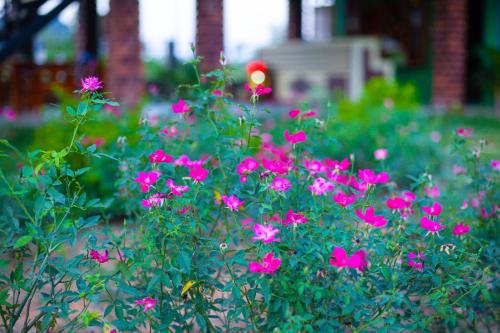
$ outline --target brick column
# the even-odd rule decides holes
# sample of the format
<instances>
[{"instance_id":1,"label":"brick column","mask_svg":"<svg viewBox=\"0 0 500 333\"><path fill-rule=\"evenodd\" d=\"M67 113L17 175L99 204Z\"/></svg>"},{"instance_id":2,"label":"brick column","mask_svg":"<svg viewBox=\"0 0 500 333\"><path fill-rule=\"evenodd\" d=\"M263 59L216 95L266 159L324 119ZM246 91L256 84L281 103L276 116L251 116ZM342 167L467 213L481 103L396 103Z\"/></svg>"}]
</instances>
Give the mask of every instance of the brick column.
<instances>
[{"instance_id":1,"label":"brick column","mask_svg":"<svg viewBox=\"0 0 500 333\"><path fill-rule=\"evenodd\" d=\"M454 103L465 103L466 58L467 36L467 0L436 0L435 3L433 47L433 67L432 90L432 101L434 105L447 107Z\"/></svg>"},{"instance_id":2,"label":"brick column","mask_svg":"<svg viewBox=\"0 0 500 333\"><path fill-rule=\"evenodd\" d=\"M205 72L210 71L219 66L219 57L220 51L223 51L223 0L197 0L197 15L196 38L196 47L198 55L203 56L204 58L201 64L201 70Z\"/></svg>"},{"instance_id":3,"label":"brick column","mask_svg":"<svg viewBox=\"0 0 500 333\"><path fill-rule=\"evenodd\" d=\"M122 105L129 106L133 106L137 103L144 92L145 87L141 57L141 46L139 38L139 7L138 0L110 0L110 10L106 18L106 33L108 49L105 78L105 90L111 92L113 97L117 99Z\"/></svg>"},{"instance_id":4,"label":"brick column","mask_svg":"<svg viewBox=\"0 0 500 333\"><path fill-rule=\"evenodd\" d=\"M302 0L289 0L289 6L288 29L288 39L302 39Z\"/></svg>"}]
</instances>

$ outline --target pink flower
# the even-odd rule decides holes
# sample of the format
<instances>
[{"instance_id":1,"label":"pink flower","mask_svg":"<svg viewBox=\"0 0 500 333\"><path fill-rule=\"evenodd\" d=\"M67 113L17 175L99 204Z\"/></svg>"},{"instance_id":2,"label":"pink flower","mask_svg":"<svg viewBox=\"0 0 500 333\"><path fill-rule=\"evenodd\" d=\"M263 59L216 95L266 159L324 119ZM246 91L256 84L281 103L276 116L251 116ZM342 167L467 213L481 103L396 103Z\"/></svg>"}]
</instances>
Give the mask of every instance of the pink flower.
<instances>
[{"instance_id":1,"label":"pink flower","mask_svg":"<svg viewBox=\"0 0 500 333\"><path fill-rule=\"evenodd\" d=\"M473 129L471 128L466 128L468 129L462 128L458 128L456 131L457 135L461 136L465 138L466 138L470 137L473 131Z\"/></svg>"},{"instance_id":2,"label":"pink flower","mask_svg":"<svg viewBox=\"0 0 500 333\"><path fill-rule=\"evenodd\" d=\"M279 177L275 177L273 180L273 181L270 185L269 183L269 188L274 190L276 191L283 192L288 191L291 187L291 182L286 178Z\"/></svg>"},{"instance_id":3,"label":"pink flower","mask_svg":"<svg viewBox=\"0 0 500 333\"><path fill-rule=\"evenodd\" d=\"M166 136L173 137L177 136L179 132L178 131L177 127L174 125L173 125L169 128L167 127L160 131L160 133Z\"/></svg>"},{"instance_id":4,"label":"pink flower","mask_svg":"<svg viewBox=\"0 0 500 333\"><path fill-rule=\"evenodd\" d=\"M309 111L305 113L301 116L301 119L303 119L316 116L316 112L312 110L313 111Z\"/></svg>"},{"instance_id":5,"label":"pink flower","mask_svg":"<svg viewBox=\"0 0 500 333\"><path fill-rule=\"evenodd\" d=\"M164 193L160 192L161 193L156 193L152 195L148 198L141 201L141 204L145 207L154 207L163 205L164 201L168 196Z\"/></svg>"},{"instance_id":6,"label":"pink flower","mask_svg":"<svg viewBox=\"0 0 500 333\"><path fill-rule=\"evenodd\" d=\"M440 224L438 223L440 222L431 220L427 217L425 216L421 218L420 223L421 227L424 229L428 230L428 231L433 233L438 232L442 229L446 228L445 227L445 226Z\"/></svg>"},{"instance_id":7,"label":"pink flower","mask_svg":"<svg viewBox=\"0 0 500 333\"><path fill-rule=\"evenodd\" d=\"M362 272L367 265L366 256L366 252L362 250L357 251L353 253L349 258L346 252L343 248L338 247L334 247L331 255L330 262L331 265L340 268L347 267L361 270Z\"/></svg>"},{"instance_id":8,"label":"pink flower","mask_svg":"<svg viewBox=\"0 0 500 333\"><path fill-rule=\"evenodd\" d=\"M388 198L386 201L386 205L389 209L394 210L404 209L408 207L408 203L402 198L395 196L397 197L392 198Z\"/></svg>"},{"instance_id":9,"label":"pink flower","mask_svg":"<svg viewBox=\"0 0 500 333\"><path fill-rule=\"evenodd\" d=\"M500 171L500 160L491 160L491 167L495 170Z\"/></svg>"},{"instance_id":10,"label":"pink flower","mask_svg":"<svg viewBox=\"0 0 500 333\"><path fill-rule=\"evenodd\" d=\"M336 173L342 172L348 170L351 164L348 158L344 158L342 161L338 162L337 160L325 159L323 163L327 168Z\"/></svg>"},{"instance_id":11,"label":"pink flower","mask_svg":"<svg viewBox=\"0 0 500 333\"><path fill-rule=\"evenodd\" d=\"M3 112L4 115L7 120L12 121L16 119L17 117L17 115L14 109L10 107L6 107Z\"/></svg>"},{"instance_id":12,"label":"pink flower","mask_svg":"<svg viewBox=\"0 0 500 333\"><path fill-rule=\"evenodd\" d=\"M452 230L452 234L455 235L462 235L467 234L470 230L470 226L466 225L462 224L464 223L460 223L456 225L455 225Z\"/></svg>"},{"instance_id":13,"label":"pink flower","mask_svg":"<svg viewBox=\"0 0 500 333\"><path fill-rule=\"evenodd\" d=\"M189 206L185 206L181 208L180 207L177 211L177 214L181 215L185 214L190 210L191 206L187 205Z\"/></svg>"},{"instance_id":14,"label":"pink flower","mask_svg":"<svg viewBox=\"0 0 500 333\"><path fill-rule=\"evenodd\" d=\"M293 119L294 118L295 118L299 115L301 111L297 109L295 109L290 111L289 112L289 117Z\"/></svg>"},{"instance_id":15,"label":"pink flower","mask_svg":"<svg viewBox=\"0 0 500 333\"><path fill-rule=\"evenodd\" d=\"M331 182L329 182L323 178L319 177L314 180L313 184L308 187L308 188L313 194L314 195L322 195L329 191L333 190L334 186Z\"/></svg>"},{"instance_id":16,"label":"pink flower","mask_svg":"<svg viewBox=\"0 0 500 333\"><path fill-rule=\"evenodd\" d=\"M295 144L306 141L306 135L304 131L300 131L293 134L289 134L289 131L287 130L284 131L284 136L287 141L293 144Z\"/></svg>"},{"instance_id":17,"label":"pink flower","mask_svg":"<svg viewBox=\"0 0 500 333\"><path fill-rule=\"evenodd\" d=\"M308 170L310 175L315 175L315 174L323 172L325 169L325 168L321 162L320 160L312 160L304 159L303 163L304 167Z\"/></svg>"},{"instance_id":18,"label":"pink flower","mask_svg":"<svg viewBox=\"0 0 500 333\"><path fill-rule=\"evenodd\" d=\"M225 204L228 209L232 211L237 211L244 203L244 202L240 200L234 195L232 195L229 197L225 195L221 196L221 199Z\"/></svg>"},{"instance_id":19,"label":"pink flower","mask_svg":"<svg viewBox=\"0 0 500 333\"><path fill-rule=\"evenodd\" d=\"M252 91L252 88L246 82L244 86L247 91L252 94L253 97L261 96L262 95L269 94L272 92L272 88L268 87L264 87L262 84L258 84Z\"/></svg>"},{"instance_id":20,"label":"pink flower","mask_svg":"<svg viewBox=\"0 0 500 333\"><path fill-rule=\"evenodd\" d=\"M452 170L453 174L457 175L462 174L464 174L466 171L467 170L463 167L459 165L453 165Z\"/></svg>"},{"instance_id":21,"label":"pink flower","mask_svg":"<svg viewBox=\"0 0 500 333\"><path fill-rule=\"evenodd\" d=\"M355 202L356 198L356 196L355 195L351 195L349 196L344 193L341 191L340 191L335 195L333 197L334 202L341 206L346 207L350 205Z\"/></svg>"},{"instance_id":22,"label":"pink flower","mask_svg":"<svg viewBox=\"0 0 500 333\"><path fill-rule=\"evenodd\" d=\"M173 157L169 155L166 155L162 149L155 151L155 152L150 154L149 157L150 163L170 163L173 161Z\"/></svg>"},{"instance_id":23,"label":"pink flower","mask_svg":"<svg viewBox=\"0 0 500 333\"><path fill-rule=\"evenodd\" d=\"M379 173L380 174L375 174L372 170L368 169L362 169L358 171L358 175L359 179L368 184L388 183L389 179L389 175L385 172Z\"/></svg>"},{"instance_id":24,"label":"pink flower","mask_svg":"<svg viewBox=\"0 0 500 333\"><path fill-rule=\"evenodd\" d=\"M237 174L241 176L240 178L240 182L246 182L246 180L247 174L252 172L258 169L260 165L254 158L250 157L248 157L240 162L237 167L236 170Z\"/></svg>"},{"instance_id":25,"label":"pink flower","mask_svg":"<svg viewBox=\"0 0 500 333\"><path fill-rule=\"evenodd\" d=\"M388 154L386 149L381 148L376 150L375 149L374 156L376 160L384 160L386 159Z\"/></svg>"},{"instance_id":26,"label":"pink flower","mask_svg":"<svg viewBox=\"0 0 500 333\"><path fill-rule=\"evenodd\" d=\"M262 240L265 243L279 242L280 240L279 238L275 238L275 235L281 231L278 229L273 228L272 224L267 225L255 224L253 228L256 236L252 237L252 241Z\"/></svg>"},{"instance_id":27,"label":"pink flower","mask_svg":"<svg viewBox=\"0 0 500 333\"><path fill-rule=\"evenodd\" d=\"M441 205L437 202L430 206L423 206L422 209L423 212L430 216L439 216L441 213L442 209Z\"/></svg>"},{"instance_id":28,"label":"pink flower","mask_svg":"<svg viewBox=\"0 0 500 333\"><path fill-rule=\"evenodd\" d=\"M90 255L93 260L95 260L100 264L107 262L109 260L108 255L108 250L104 250L102 254L98 251L96 250L90 250Z\"/></svg>"},{"instance_id":29,"label":"pink flower","mask_svg":"<svg viewBox=\"0 0 500 333\"><path fill-rule=\"evenodd\" d=\"M213 91L213 95L218 96L222 96L223 94L223 92L221 90L217 89Z\"/></svg>"},{"instance_id":30,"label":"pink flower","mask_svg":"<svg viewBox=\"0 0 500 333\"><path fill-rule=\"evenodd\" d=\"M143 305L144 307L143 312L146 312L153 308L157 303L159 301L156 299L154 299L149 296L139 300L135 300L134 303L139 305Z\"/></svg>"},{"instance_id":31,"label":"pink flower","mask_svg":"<svg viewBox=\"0 0 500 333\"><path fill-rule=\"evenodd\" d=\"M134 179L134 182L140 183L142 192L146 192L150 189L148 188L153 185L157 180L159 176L159 172L157 171L153 171L149 172L139 172L138 177Z\"/></svg>"},{"instance_id":32,"label":"pink flower","mask_svg":"<svg viewBox=\"0 0 500 333\"><path fill-rule=\"evenodd\" d=\"M419 262L416 262L412 260L409 260L408 263L409 266L417 270L421 270L423 267L423 263Z\"/></svg>"},{"instance_id":33,"label":"pink flower","mask_svg":"<svg viewBox=\"0 0 500 333\"><path fill-rule=\"evenodd\" d=\"M189 190L189 186L185 185L175 185L173 180L172 179L168 179L166 183L166 184L170 189L173 195L178 196L182 196L183 193Z\"/></svg>"},{"instance_id":34,"label":"pink flower","mask_svg":"<svg viewBox=\"0 0 500 333\"><path fill-rule=\"evenodd\" d=\"M284 175L288 173L291 168L291 160L290 163L289 163L279 160L272 160L262 159L262 164L265 169L272 172L276 174Z\"/></svg>"},{"instance_id":35,"label":"pink flower","mask_svg":"<svg viewBox=\"0 0 500 333\"><path fill-rule=\"evenodd\" d=\"M257 273L264 273L268 274L273 275L280 266L282 262L280 258L274 257L274 253L270 252L266 254L265 254L261 263L257 262L250 262L249 266L249 270L252 272Z\"/></svg>"},{"instance_id":36,"label":"pink flower","mask_svg":"<svg viewBox=\"0 0 500 333\"><path fill-rule=\"evenodd\" d=\"M196 167L189 170L189 177L193 179L195 183L196 182L201 182L205 180L209 172L209 170L201 168L202 167Z\"/></svg>"},{"instance_id":37,"label":"pink flower","mask_svg":"<svg viewBox=\"0 0 500 333\"><path fill-rule=\"evenodd\" d=\"M81 90L82 93L87 92L94 92L102 88L102 82L95 76L90 76L85 78L80 81L82 89Z\"/></svg>"},{"instance_id":38,"label":"pink flower","mask_svg":"<svg viewBox=\"0 0 500 333\"><path fill-rule=\"evenodd\" d=\"M190 112L190 108L189 105L187 105L183 99L179 99L177 103L173 103L171 107L172 107L173 114L174 113L186 113Z\"/></svg>"},{"instance_id":39,"label":"pink flower","mask_svg":"<svg viewBox=\"0 0 500 333\"><path fill-rule=\"evenodd\" d=\"M440 196L440 190L438 186L436 185L437 186L429 187L424 187L424 192L431 198L436 198Z\"/></svg>"},{"instance_id":40,"label":"pink flower","mask_svg":"<svg viewBox=\"0 0 500 333\"><path fill-rule=\"evenodd\" d=\"M298 213L293 212L293 210L288 210L285 216L285 217L282 222L283 225L296 224L303 224L307 222L308 220L304 215L298 212Z\"/></svg>"},{"instance_id":41,"label":"pink flower","mask_svg":"<svg viewBox=\"0 0 500 333\"><path fill-rule=\"evenodd\" d=\"M386 225L387 221L384 216L376 216L374 210L374 208L375 207L371 206L366 209L365 213L364 213L360 210L357 209L356 212L357 215L360 219L369 224L376 227L382 227Z\"/></svg>"},{"instance_id":42,"label":"pink flower","mask_svg":"<svg viewBox=\"0 0 500 333\"><path fill-rule=\"evenodd\" d=\"M464 210L468 208L468 201L466 200L464 200L460 208L460 209Z\"/></svg>"},{"instance_id":43,"label":"pink flower","mask_svg":"<svg viewBox=\"0 0 500 333\"><path fill-rule=\"evenodd\" d=\"M408 258L411 259L423 259L421 260L425 259L425 254L423 253L419 253L411 252L408 254Z\"/></svg>"}]
</instances>

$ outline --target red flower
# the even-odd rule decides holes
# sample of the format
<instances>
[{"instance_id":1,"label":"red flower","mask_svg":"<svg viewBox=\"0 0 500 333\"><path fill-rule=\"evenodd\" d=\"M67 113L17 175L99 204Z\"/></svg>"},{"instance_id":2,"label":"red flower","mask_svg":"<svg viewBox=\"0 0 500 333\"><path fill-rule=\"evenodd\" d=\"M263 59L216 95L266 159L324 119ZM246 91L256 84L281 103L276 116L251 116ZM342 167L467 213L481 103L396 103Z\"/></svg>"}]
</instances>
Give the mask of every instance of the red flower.
<instances>
[{"instance_id":1,"label":"red flower","mask_svg":"<svg viewBox=\"0 0 500 333\"><path fill-rule=\"evenodd\" d=\"M331 265L340 268L347 267L361 270L362 272L367 265L366 256L366 252L362 250L357 251L348 258L346 251L342 248L338 247L334 247L331 255L330 262Z\"/></svg>"},{"instance_id":2,"label":"red flower","mask_svg":"<svg viewBox=\"0 0 500 333\"><path fill-rule=\"evenodd\" d=\"M287 130L284 131L284 136L287 141L293 144L295 144L306 141L306 135L304 131L300 131L296 133L292 134L289 134L289 131Z\"/></svg>"},{"instance_id":3,"label":"red flower","mask_svg":"<svg viewBox=\"0 0 500 333\"><path fill-rule=\"evenodd\" d=\"M369 224L376 227L382 227L386 225L387 221L384 216L376 216L374 211L374 207L370 205L366 210L364 214L361 210L356 210L356 213L359 218Z\"/></svg>"}]
</instances>

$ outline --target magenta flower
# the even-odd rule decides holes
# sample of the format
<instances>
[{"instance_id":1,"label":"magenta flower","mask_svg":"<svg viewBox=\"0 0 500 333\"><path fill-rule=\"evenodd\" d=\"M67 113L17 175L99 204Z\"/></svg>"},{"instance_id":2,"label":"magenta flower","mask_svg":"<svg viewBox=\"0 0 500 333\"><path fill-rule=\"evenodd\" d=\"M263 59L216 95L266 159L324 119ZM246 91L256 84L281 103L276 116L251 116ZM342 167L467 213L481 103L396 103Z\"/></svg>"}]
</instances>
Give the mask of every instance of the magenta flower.
<instances>
[{"instance_id":1,"label":"magenta flower","mask_svg":"<svg viewBox=\"0 0 500 333\"><path fill-rule=\"evenodd\" d=\"M150 163L170 163L173 161L173 157L169 155L165 154L166 153L162 150L160 149L150 154L149 157Z\"/></svg>"},{"instance_id":2,"label":"magenta flower","mask_svg":"<svg viewBox=\"0 0 500 333\"><path fill-rule=\"evenodd\" d=\"M461 136L465 138L466 138L470 137L473 131L473 129L471 128L466 128L468 129L462 128L458 128L456 131L457 135Z\"/></svg>"},{"instance_id":3,"label":"magenta flower","mask_svg":"<svg viewBox=\"0 0 500 333\"><path fill-rule=\"evenodd\" d=\"M257 97L262 95L269 94L272 92L272 88L268 87L264 87L262 84L258 84L253 90L246 82L244 86L244 87L248 92L252 94L252 97Z\"/></svg>"},{"instance_id":4,"label":"magenta flower","mask_svg":"<svg viewBox=\"0 0 500 333\"><path fill-rule=\"evenodd\" d=\"M162 134L169 137L174 137L178 135L180 133L175 125L173 125L169 128L167 127L161 130L160 133L161 134Z\"/></svg>"},{"instance_id":5,"label":"magenta flower","mask_svg":"<svg viewBox=\"0 0 500 333\"><path fill-rule=\"evenodd\" d=\"M153 308L157 304L158 300L156 299L154 299L149 296L139 300L135 300L134 303L139 305L143 305L144 307L143 312L146 312Z\"/></svg>"},{"instance_id":6,"label":"magenta flower","mask_svg":"<svg viewBox=\"0 0 500 333\"><path fill-rule=\"evenodd\" d=\"M10 107L6 107L3 112L3 114L7 120L12 121L16 119L17 117L17 115L14 109Z\"/></svg>"},{"instance_id":7,"label":"magenta flower","mask_svg":"<svg viewBox=\"0 0 500 333\"><path fill-rule=\"evenodd\" d=\"M345 158L341 161L340 161L328 159L323 160L323 164L329 169L333 172L337 173L347 171L351 164L348 158Z\"/></svg>"},{"instance_id":8,"label":"magenta flower","mask_svg":"<svg viewBox=\"0 0 500 333\"><path fill-rule=\"evenodd\" d=\"M428 197L429 196L431 198L436 198L440 196L440 190L438 186L436 185L437 186L429 187L424 187L424 191Z\"/></svg>"},{"instance_id":9,"label":"magenta flower","mask_svg":"<svg viewBox=\"0 0 500 333\"><path fill-rule=\"evenodd\" d=\"M222 197L221 195L221 200L225 203L226 207L227 208L232 211L237 211L244 203L244 202L240 200L234 195L232 195L229 197L225 195L223 195Z\"/></svg>"},{"instance_id":10,"label":"magenta flower","mask_svg":"<svg viewBox=\"0 0 500 333\"><path fill-rule=\"evenodd\" d=\"M412 260L410 260L407 262L409 266L417 270L422 270L423 268L423 263L421 262L416 262Z\"/></svg>"},{"instance_id":11,"label":"magenta flower","mask_svg":"<svg viewBox=\"0 0 500 333\"><path fill-rule=\"evenodd\" d=\"M299 115L301 111L297 109L292 109L294 110L290 110L289 113L289 117L293 119L294 118L295 118Z\"/></svg>"},{"instance_id":12,"label":"magenta flower","mask_svg":"<svg viewBox=\"0 0 500 333\"><path fill-rule=\"evenodd\" d=\"M389 175L385 172L384 172L377 174L372 171L373 170L367 169L363 169L358 171L358 175L359 179L368 184L372 184L387 183L389 180Z\"/></svg>"},{"instance_id":13,"label":"magenta flower","mask_svg":"<svg viewBox=\"0 0 500 333\"><path fill-rule=\"evenodd\" d=\"M375 149L374 156L376 160L384 160L386 159L388 154L386 149L381 148L376 150Z\"/></svg>"},{"instance_id":14,"label":"magenta flower","mask_svg":"<svg viewBox=\"0 0 500 333\"><path fill-rule=\"evenodd\" d=\"M423 212L430 216L439 216L441 213L442 209L441 205L437 202L430 206L423 206L422 209Z\"/></svg>"},{"instance_id":15,"label":"magenta flower","mask_svg":"<svg viewBox=\"0 0 500 333\"><path fill-rule=\"evenodd\" d=\"M404 209L408 207L408 202L406 201L402 198L395 196L397 197L389 198L386 201L386 205L389 209L394 210Z\"/></svg>"},{"instance_id":16,"label":"magenta flower","mask_svg":"<svg viewBox=\"0 0 500 333\"><path fill-rule=\"evenodd\" d=\"M442 229L446 228L444 227L446 226L442 225L437 221L430 220L428 217L425 216L421 218L420 223L420 224L423 229L429 230L428 231L433 233L438 232Z\"/></svg>"},{"instance_id":17,"label":"magenta flower","mask_svg":"<svg viewBox=\"0 0 500 333\"><path fill-rule=\"evenodd\" d=\"M373 206L369 206L365 211L364 213L360 210L357 209L355 212L360 219L369 224L376 227L382 227L386 225L387 221L384 216L380 215L381 216L376 216L374 211L374 207Z\"/></svg>"},{"instance_id":18,"label":"magenta flower","mask_svg":"<svg viewBox=\"0 0 500 333\"><path fill-rule=\"evenodd\" d=\"M262 163L264 168L267 170L276 174L284 175L288 173L291 167L291 160L289 163L279 160L272 160L262 159Z\"/></svg>"},{"instance_id":19,"label":"magenta flower","mask_svg":"<svg viewBox=\"0 0 500 333\"><path fill-rule=\"evenodd\" d=\"M293 134L289 134L289 131L287 130L284 131L284 136L286 140L290 143L295 144L306 141L306 135L304 131L300 131Z\"/></svg>"},{"instance_id":20,"label":"magenta flower","mask_svg":"<svg viewBox=\"0 0 500 333\"><path fill-rule=\"evenodd\" d=\"M138 177L134 179L134 182L140 183L142 192L146 192L148 191L150 186L151 186L157 181L159 176L159 172L157 171L153 171L149 172L139 172Z\"/></svg>"},{"instance_id":21,"label":"magenta flower","mask_svg":"<svg viewBox=\"0 0 500 333\"><path fill-rule=\"evenodd\" d=\"M339 205L345 207L349 206L350 205L355 202L356 198L356 196L354 195L347 195L343 192L339 190L336 195L333 196L333 201Z\"/></svg>"},{"instance_id":22,"label":"magenta flower","mask_svg":"<svg viewBox=\"0 0 500 333\"><path fill-rule=\"evenodd\" d=\"M423 259L421 260L425 259L425 254L420 252L419 253L411 252L408 254L408 258L411 259Z\"/></svg>"},{"instance_id":23,"label":"magenta flower","mask_svg":"<svg viewBox=\"0 0 500 333\"><path fill-rule=\"evenodd\" d=\"M173 103L171 107L172 107L173 114L174 113L186 113L190 112L190 108L189 105L187 105L183 99L179 99L177 103Z\"/></svg>"},{"instance_id":24,"label":"magenta flower","mask_svg":"<svg viewBox=\"0 0 500 333\"><path fill-rule=\"evenodd\" d=\"M185 185L175 185L173 180L172 179L168 179L166 183L166 184L170 189L173 195L178 196L182 196L183 193L189 190L189 186Z\"/></svg>"},{"instance_id":25,"label":"magenta flower","mask_svg":"<svg viewBox=\"0 0 500 333\"><path fill-rule=\"evenodd\" d=\"M282 220L282 224L284 225L295 224L303 224L307 222L308 220L304 215L298 212L296 213L292 211L294 210L290 210L285 214L285 218Z\"/></svg>"},{"instance_id":26,"label":"magenta flower","mask_svg":"<svg viewBox=\"0 0 500 333\"><path fill-rule=\"evenodd\" d=\"M271 224L267 225L255 224L253 227L254 232L256 236L252 237L252 241L262 240L265 243L279 242L280 240L279 238L275 238L275 235L280 232L280 230L276 228L276 230Z\"/></svg>"},{"instance_id":27,"label":"magenta flower","mask_svg":"<svg viewBox=\"0 0 500 333\"><path fill-rule=\"evenodd\" d=\"M319 173L324 172L325 168L321 162L320 160L312 160L304 159L303 163L304 167L308 170L310 175L315 175Z\"/></svg>"},{"instance_id":28,"label":"magenta flower","mask_svg":"<svg viewBox=\"0 0 500 333\"><path fill-rule=\"evenodd\" d=\"M266 254L265 254L263 258L262 262L250 262L249 266L249 270L252 272L257 273L263 273L273 275L280 266L282 262L280 258L274 257L274 253L270 252Z\"/></svg>"},{"instance_id":29,"label":"magenta flower","mask_svg":"<svg viewBox=\"0 0 500 333\"><path fill-rule=\"evenodd\" d=\"M90 257L94 260L95 260L100 264L107 262L109 260L108 255L108 250L104 250L103 253L99 253L99 251L95 250L90 250Z\"/></svg>"},{"instance_id":30,"label":"magenta flower","mask_svg":"<svg viewBox=\"0 0 500 333\"><path fill-rule=\"evenodd\" d=\"M456 225L455 225L452 230L452 234L457 236L459 235L463 235L469 233L470 229L470 226L466 225L462 224L464 223L460 223Z\"/></svg>"},{"instance_id":31,"label":"magenta flower","mask_svg":"<svg viewBox=\"0 0 500 333\"><path fill-rule=\"evenodd\" d=\"M500 171L500 160L491 160L491 167L495 170Z\"/></svg>"},{"instance_id":32,"label":"magenta flower","mask_svg":"<svg viewBox=\"0 0 500 333\"><path fill-rule=\"evenodd\" d=\"M202 167L196 167L189 170L189 177L193 179L194 182L201 182L205 180L208 175L209 171L209 170L201 168Z\"/></svg>"},{"instance_id":33,"label":"magenta flower","mask_svg":"<svg viewBox=\"0 0 500 333\"><path fill-rule=\"evenodd\" d=\"M80 81L82 89L81 90L82 93L87 92L94 92L102 88L102 82L95 76L90 76L85 78Z\"/></svg>"},{"instance_id":34,"label":"magenta flower","mask_svg":"<svg viewBox=\"0 0 500 333\"><path fill-rule=\"evenodd\" d=\"M330 259L330 265L341 268L346 267L358 269L362 272L367 265L366 256L366 252L362 250L357 251L353 253L349 258L346 252L343 248L338 247L334 247Z\"/></svg>"},{"instance_id":35,"label":"magenta flower","mask_svg":"<svg viewBox=\"0 0 500 333\"><path fill-rule=\"evenodd\" d=\"M313 184L308 187L308 188L312 193L314 195L322 195L329 191L333 190L334 189L334 185L323 178L319 177L314 180Z\"/></svg>"},{"instance_id":36,"label":"magenta flower","mask_svg":"<svg viewBox=\"0 0 500 333\"><path fill-rule=\"evenodd\" d=\"M269 183L269 188L274 190L276 191L283 192L288 191L291 187L291 182L286 178L279 177L275 177L273 180L273 181L270 185Z\"/></svg>"},{"instance_id":37,"label":"magenta flower","mask_svg":"<svg viewBox=\"0 0 500 333\"><path fill-rule=\"evenodd\" d=\"M156 193L152 195L148 198L141 201L141 204L145 207L149 207L147 208L159 206L163 205L165 199L169 197L164 193L160 192L161 193Z\"/></svg>"},{"instance_id":38,"label":"magenta flower","mask_svg":"<svg viewBox=\"0 0 500 333\"><path fill-rule=\"evenodd\" d=\"M250 157L248 157L240 162L237 167L236 170L237 174L241 176L240 178L240 182L246 182L247 176L250 173L258 169L260 165L259 164L254 158Z\"/></svg>"}]
</instances>

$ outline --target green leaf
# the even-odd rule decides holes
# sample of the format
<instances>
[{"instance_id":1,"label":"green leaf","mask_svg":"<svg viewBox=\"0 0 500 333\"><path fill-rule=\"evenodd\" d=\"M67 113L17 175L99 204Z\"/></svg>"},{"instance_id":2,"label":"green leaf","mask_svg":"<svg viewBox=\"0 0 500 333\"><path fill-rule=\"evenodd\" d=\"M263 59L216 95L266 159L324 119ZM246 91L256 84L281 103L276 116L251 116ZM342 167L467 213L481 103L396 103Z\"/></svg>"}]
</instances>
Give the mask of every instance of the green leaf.
<instances>
[{"instance_id":1,"label":"green leaf","mask_svg":"<svg viewBox=\"0 0 500 333\"><path fill-rule=\"evenodd\" d=\"M26 235L17 239L14 245L14 249L16 249L22 247L26 245L31 241L33 237L30 235Z\"/></svg>"}]
</instances>

